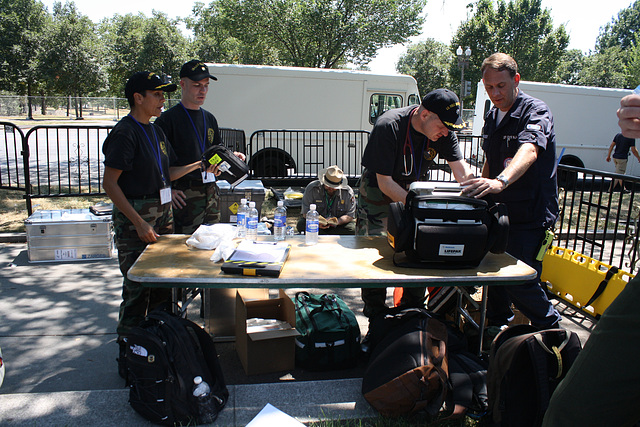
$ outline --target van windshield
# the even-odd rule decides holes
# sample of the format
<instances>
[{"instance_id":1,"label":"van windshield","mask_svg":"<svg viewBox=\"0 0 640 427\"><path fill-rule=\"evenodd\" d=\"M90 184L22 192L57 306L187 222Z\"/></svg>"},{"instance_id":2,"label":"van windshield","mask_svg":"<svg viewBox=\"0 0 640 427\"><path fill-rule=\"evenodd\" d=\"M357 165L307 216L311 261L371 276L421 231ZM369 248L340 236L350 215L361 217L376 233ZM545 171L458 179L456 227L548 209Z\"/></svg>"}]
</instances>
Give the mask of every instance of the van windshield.
<instances>
[{"instance_id":1,"label":"van windshield","mask_svg":"<svg viewBox=\"0 0 640 427\"><path fill-rule=\"evenodd\" d=\"M369 120L370 124L374 124L377 118L386 111L390 109L402 107L402 96L398 94L373 94L371 97L370 103Z\"/></svg>"}]
</instances>

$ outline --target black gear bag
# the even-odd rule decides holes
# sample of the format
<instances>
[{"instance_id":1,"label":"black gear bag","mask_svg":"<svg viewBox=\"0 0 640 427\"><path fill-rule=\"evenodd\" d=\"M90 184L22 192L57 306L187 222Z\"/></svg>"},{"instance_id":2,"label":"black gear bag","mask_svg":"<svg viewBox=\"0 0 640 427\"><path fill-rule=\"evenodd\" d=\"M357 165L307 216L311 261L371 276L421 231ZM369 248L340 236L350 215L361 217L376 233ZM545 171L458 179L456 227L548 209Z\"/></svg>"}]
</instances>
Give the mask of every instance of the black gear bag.
<instances>
[{"instance_id":1,"label":"black gear bag","mask_svg":"<svg viewBox=\"0 0 640 427\"><path fill-rule=\"evenodd\" d=\"M491 344L489 366L487 374L487 382L489 406L495 426L507 427L511 426L518 427L541 426L551 395L572 365L581 350L581 343L576 333L562 329L539 330L530 325L516 325L500 332Z\"/></svg>"},{"instance_id":2,"label":"black gear bag","mask_svg":"<svg viewBox=\"0 0 640 427\"><path fill-rule=\"evenodd\" d=\"M508 237L509 222L505 204L491 204L484 200L458 195L418 195L414 190L410 190L407 197L406 205L401 202L390 203L387 231L388 242L396 253L404 252L409 262L397 262L394 253L394 264L405 267L430 268L471 268L477 266L488 252L501 253L505 251Z\"/></svg>"},{"instance_id":3,"label":"black gear bag","mask_svg":"<svg viewBox=\"0 0 640 427\"><path fill-rule=\"evenodd\" d=\"M212 338L199 326L189 320L161 310L155 309L126 337L126 355L130 390L129 403L141 415L152 422L164 425L213 423L225 405L229 395ZM210 386L210 394L199 398L195 397L193 392L194 380L198 375Z\"/></svg>"}]
</instances>

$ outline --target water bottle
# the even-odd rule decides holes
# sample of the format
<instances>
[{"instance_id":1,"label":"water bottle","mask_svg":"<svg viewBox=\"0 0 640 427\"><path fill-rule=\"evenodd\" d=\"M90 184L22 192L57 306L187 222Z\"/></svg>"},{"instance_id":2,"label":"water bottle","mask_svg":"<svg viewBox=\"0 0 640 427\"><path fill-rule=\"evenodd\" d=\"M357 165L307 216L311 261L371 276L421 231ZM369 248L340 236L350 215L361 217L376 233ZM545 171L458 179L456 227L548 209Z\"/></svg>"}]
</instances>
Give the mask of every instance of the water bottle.
<instances>
[{"instance_id":1,"label":"water bottle","mask_svg":"<svg viewBox=\"0 0 640 427\"><path fill-rule=\"evenodd\" d=\"M213 423L217 417L214 404L212 404L212 399L210 386L203 380L201 376L196 376L193 380L194 384L193 391L193 396L197 399L198 405L198 418L200 423L204 423L206 424Z\"/></svg>"},{"instance_id":2,"label":"water bottle","mask_svg":"<svg viewBox=\"0 0 640 427\"><path fill-rule=\"evenodd\" d=\"M316 204L310 204L309 210L306 215L305 245L314 245L318 243L319 223L319 215L316 209Z\"/></svg>"},{"instance_id":3,"label":"water bottle","mask_svg":"<svg viewBox=\"0 0 640 427\"><path fill-rule=\"evenodd\" d=\"M248 210L247 202L246 198L241 198L241 204L237 212L237 238L244 238L246 234L246 218Z\"/></svg>"},{"instance_id":4,"label":"water bottle","mask_svg":"<svg viewBox=\"0 0 640 427\"><path fill-rule=\"evenodd\" d=\"M246 235L245 239L251 241L257 241L258 216L258 212L255 206L255 201L249 201L249 209L248 214L246 218Z\"/></svg>"},{"instance_id":5,"label":"water bottle","mask_svg":"<svg viewBox=\"0 0 640 427\"><path fill-rule=\"evenodd\" d=\"M278 201L277 204L274 215L274 238L277 242L285 239L286 220L286 209L283 201Z\"/></svg>"}]
</instances>

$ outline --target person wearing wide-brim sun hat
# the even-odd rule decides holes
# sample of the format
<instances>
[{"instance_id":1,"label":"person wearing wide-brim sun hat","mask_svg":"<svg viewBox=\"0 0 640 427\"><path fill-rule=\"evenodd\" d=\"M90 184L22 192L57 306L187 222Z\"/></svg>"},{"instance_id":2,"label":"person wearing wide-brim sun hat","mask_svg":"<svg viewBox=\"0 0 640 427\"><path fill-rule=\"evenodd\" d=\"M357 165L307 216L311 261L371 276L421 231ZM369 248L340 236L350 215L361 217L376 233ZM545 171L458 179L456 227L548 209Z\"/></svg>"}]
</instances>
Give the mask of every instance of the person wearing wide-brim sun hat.
<instances>
[{"instance_id":1,"label":"person wearing wide-brim sun hat","mask_svg":"<svg viewBox=\"0 0 640 427\"><path fill-rule=\"evenodd\" d=\"M328 234L355 235L355 222L354 222L356 206L354 191L348 184L347 178L339 166L333 165L320 171L317 180L312 181L305 189L302 202L301 216L297 224L297 229L301 232L305 230L306 214L309 210L310 204L316 204L316 209L321 216L319 228L319 234Z\"/></svg>"}]
</instances>

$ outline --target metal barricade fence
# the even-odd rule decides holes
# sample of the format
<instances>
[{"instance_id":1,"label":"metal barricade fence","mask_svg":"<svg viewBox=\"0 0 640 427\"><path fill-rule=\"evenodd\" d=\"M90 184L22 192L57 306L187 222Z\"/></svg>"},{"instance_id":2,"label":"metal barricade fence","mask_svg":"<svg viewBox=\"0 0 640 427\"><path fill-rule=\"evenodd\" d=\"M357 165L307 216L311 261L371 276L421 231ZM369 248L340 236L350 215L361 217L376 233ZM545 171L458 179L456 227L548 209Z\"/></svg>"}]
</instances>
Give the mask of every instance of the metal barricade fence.
<instances>
[{"instance_id":1,"label":"metal barricade fence","mask_svg":"<svg viewBox=\"0 0 640 427\"><path fill-rule=\"evenodd\" d=\"M640 190L640 178L624 175L563 165L558 166L558 175L561 179L559 190L560 215L556 224L556 235L553 245L569 249L591 258L635 274L638 261L640 215L640 200L635 193ZM624 191L610 191L614 179L621 179Z\"/></svg>"},{"instance_id":2,"label":"metal barricade fence","mask_svg":"<svg viewBox=\"0 0 640 427\"><path fill-rule=\"evenodd\" d=\"M0 122L0 127L3 129L0 137L0 188L11 190L26 190L27 186L24 180L25 170L23 140L24 142L24 135L21 129L13 124L8 122Z\"/></svg>"},{"instance_id":3,"label":"metal barricade fence","mask_svg":"<svg viewBox=\"0 0 640 427\"><path fill-rule=\"evenodd\" d=\"M24 137L26 158L25 165L27 169L25 174L27 209L30 216L32 212L32 199L50 197L69 197L106 195L102 186L103 165L104 157L102 153L102 145L113 126L102 126L46 125L35 127L29 130Z\"/></svg>"},{"instance_id":4,"label":"metal barricade fence","mask_svg":"<svg viewBox=\"0 0 640 427\"><path fill-rule=\"evenodd\" d=\"M95 196L106 194L102 187L103 163L102 144L113 126L36 126L25 134L12 123L0 122L4 131L0 140L0 188L24 191L28 214L32 215L32 199L48 197ZM637 268L640 231L640 201L635 195L640 189L640 178L568 166L558 165L560 216L556 225L555 245L566 248L633 273ZM293 130L265 130L254 132L244 151L245 137L243 130L220 128L224 143L233 150L246 153L253 177L262 179L265 185L288 186L296 182L305 185L316 178L319 171L332 164L340 165L353 185L362 172L361 160L369 135L367 131ZM479 138L461 135L459 141L464 157L480 176L483 160ZM445 162L439 160L429 177L436 181L454 181ZM609 192L613 179L620 179L627 190L623 192Z\"/></svg>"},{"instance_id":5,"label":"metal barricade fence","mask_svg":"<svg viewBox=\"0 0 640 427\"><path fill-rule=\"evenodd\" d=\"M354 183L362 172L361 160L370 132L358 130L257 130L251 136L247 151L248 163L252 177L261 179L268 185L281 181L304 184L316 179L319 171L331 165L338 165L349 179L350 183Z\"/></svg>"}]
</instances>

